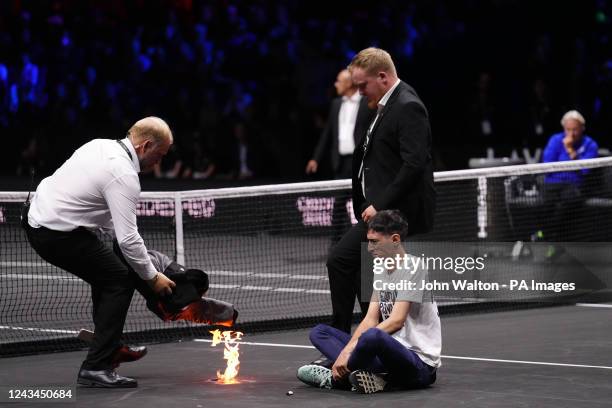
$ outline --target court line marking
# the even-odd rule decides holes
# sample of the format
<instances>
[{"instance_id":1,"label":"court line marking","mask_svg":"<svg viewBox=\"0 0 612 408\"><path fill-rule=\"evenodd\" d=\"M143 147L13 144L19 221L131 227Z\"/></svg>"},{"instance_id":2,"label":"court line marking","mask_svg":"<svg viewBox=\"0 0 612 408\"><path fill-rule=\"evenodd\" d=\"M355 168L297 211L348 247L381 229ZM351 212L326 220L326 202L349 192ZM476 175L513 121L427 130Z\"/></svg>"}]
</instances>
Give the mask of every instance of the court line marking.
<instances>
[{"instance_id":1,"label":"court line marking","mask_svg":"<svg viewBox=\"0 0 612 408\"><path fill-rule=\"evenodd\" d=\"M277 287L269 286L243 285L236 283L230 283L226 284L210 284L209 287L219 289L234 289L252 291L288 292L299 293L303 293L313 295L326 295L331 292L327 289L318 289ZM76 277L60 275L36 274L0 273L0 280L4 279L25 280L49 280L62 281L80 284L87 284L84 281Z\"/></svg>"},{"instance_id":2,"label":"court line marking","mask_svg":"<svg viewBox=\"0 0 612 408\"><path fill-rule=\"evenodd\" d=\"M473 361L498 362L516 364L554 366L580 368L591 368L612 370L612 367L608 366L588 365L580 364L558 363L533 361L519 360L484 358L446 355L442 355L441 358ZM10 326L0 326L0 329L20 330L55 333L70 334L78 334L78 331L69 330L51 329L34 328ZM252 342L240 342L240 344L259 346L291 348L314 349L316 348L314 346L278 343ZM195 339L192 341L197 342L212 343L212 339Z\"/></svg>"},{"instance_id":3,"label":"court line marking","mask_svg":"<svg viewBox=\"0 0 612 408\"><path fill-rule=\"evenodd\" d=\"M584 365L582 364L557 363L533 361L499 359L485 358L458 356L442 355L441 358L450 359L492 362L498 362L518 364L554 366L581 368L595 368L612 370L611 366ZM242 342L241 340L240 344L260 346L282 347L287 348L294 348L315 349L315 346L299 345L292 344L272 343L250 342ZM205 339L194 339L195 342L200 342L211 343L213 340Z\"/></svg>"},{"instance_id":4,"label":"court line marking","mask_svg":"<svg viewBox=\"0 0 612 408\"><path fill-rule=\"evenodd\" d=\"M493 362L498 362L520 364L540 365L551 366L571 367L580 368L592 368L605 369L612 370L612 366L585 365L581 364L558 363L534 361L514 360L499 359L483 358L471 357L442 355L441 358L464 360L480 361Z\"/></svg>"},{"instance_id":5,"label":"court line marking","mask_svg":"<svg viewBox=\"0 0 612 408\"><path fill-rule=\"evenodd\" d=\"M279 292L300 293L307 291L305 290L307 289L295 288L277 288L272 291Z\"/></svg>"},{"instance_id":6,"label":"court line marking","mask_svg":"<svg viewBox=\"0 0 612 408\"><path fill-rule=\"evenodd\" d=\"M196 264L193 268L197 267L203 270L210 275L241 277L260 279L267 279L272 278L281 279L310 280L328 280L328 276L320 274L309 275L303 274L275 273L263 273L247 271L210 270L203 268ZM21 261L0 261L0 267L15 268L28 268L32 267L53 268L57 268L54 266L41 260L37 262Z\"/></svg>"},{"instance_id":7,"label":"court line marking","mask_svg":"<svg viewBox=\"0 0 612 408\"><path fill-rule=\"evenodd\" d=\"M54 266L46 262L42 261L35 262L23 261L0 261L0 266L5 267L46 267L53 268Z\"/></svg>"},{"instance_id":8,"label":"court line marking","mask_svg":"<svg viewBox=\"0 0 612 408\"><path fill-rule=\"evenodd\" d=\"M241 289L246 290L252 290L269 291L275 288L268 286L258 286L244 285L246 286L241 286Z\"/></svg>"},{"instance_id":9,"label":"court line marking","mask_svg":"<svg viewBox=\"0 0 612 408\"><path fill-rule=\"evenodd\" d=\"M30 280L53 280L70 281L80 283L87 283L82 280L78 278L73 276L57 275L35 274L26 274L8 273L0 274L0 278L12 279L19 280L17 279Z\"/></svg>"},{"instance_id":10,"label":"court line marking","mask_svg":"<svg viewBox=\"0 0 612 408\"><path fill-rule=\"evenodd\" d=\"M27 331L31 331L47 333L51 333L72 334L77 334L80 332L78 331L68 330L54 329L50 329L34 328L28 327L8 326L0 326L0 329L18 330Z\"/></svg>"},{"instance_id":11,"label":"court line marking","mask_svg":"<svg viewBox=\"0 0 612 408\"><path fill-rule=\"evenodd\" d=\"M278 347L291 348L295 348L314 349L314 346L302 345L286 344L272 343L252 342L248 342L240 341L239 344L242 345L250 345L261 346ZM194 339L193 341L197 342L212 343L212 339Z\"/></svg>"},{"instance_id":12,"label":"court line marking","mask_svg":"<svg viewBox=\"0 0 612 408\"><path fill-rule=\"evenodd\" d=\"M581 303L576 303L575 306L587 307L600 308L612 308L612 304L599 304Z\"/></svg>"},{"instance_id":13,"label":"court line marking","mask_svg":"<svg viewBox=\"0 0 612 408\"><path fill-rule=\"evenodd\" d=\"M326 289L289 288L279 287L279 288L268 286L258 286L234 284L210 284L208 287L218 289L234 289L252 291L290 292L295 293L304 293L314 295L330 294L330 291ZM0 278L11 279L38 280L52 280L69 282L79 284L86 284L86 282L78 278L60 276L42 275L31 275L9 274L0 274Z\"/></svg>"}]
</instances>

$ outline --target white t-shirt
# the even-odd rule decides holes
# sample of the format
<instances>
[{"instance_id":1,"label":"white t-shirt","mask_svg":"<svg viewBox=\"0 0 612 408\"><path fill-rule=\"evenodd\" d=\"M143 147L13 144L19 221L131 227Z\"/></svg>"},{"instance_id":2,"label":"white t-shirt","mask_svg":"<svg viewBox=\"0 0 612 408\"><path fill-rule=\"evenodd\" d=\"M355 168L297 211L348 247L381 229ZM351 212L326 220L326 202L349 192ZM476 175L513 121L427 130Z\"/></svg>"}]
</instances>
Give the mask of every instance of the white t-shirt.
<instances>
[{"instance_id":1,"label":"white t-shirt","mask_svg":"<svg viewBox=\"0 0 612 408\"><path fill-rule=\"evenodd\" d=\"M441 325L437 306L430 291L419 290L422 280L427 278L427 271L422 269L413 274L404 269L396 269L390 273L386 271L381 274L375 275L374 280L380 280L381 288L384 283L414 282L416 290L380 290L374 292L374 299L378 301L382 319L386 320L391 314L395 301L409 301L411 305L403 327L391 335L400 343L417 354L425 364L438 368L441 364Z\"/></svg>"}]
</instances>

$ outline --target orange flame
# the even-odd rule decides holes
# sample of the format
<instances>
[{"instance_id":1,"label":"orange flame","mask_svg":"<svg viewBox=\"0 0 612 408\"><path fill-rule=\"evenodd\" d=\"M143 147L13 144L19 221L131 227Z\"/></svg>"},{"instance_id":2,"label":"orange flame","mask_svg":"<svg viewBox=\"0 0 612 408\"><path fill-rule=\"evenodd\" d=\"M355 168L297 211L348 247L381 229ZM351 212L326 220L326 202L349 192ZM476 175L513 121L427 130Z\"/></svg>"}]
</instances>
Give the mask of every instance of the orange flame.
<instances>
[{"instance_id":1,"label":"orange flame","mask_svg":"<svg viewBox=\"0 0 612 408\"><path fill-rule=\"evenodd\" d=\"M242 339L243 333L234 331L223 331L215 330L210 332L213 336L211 346L215 346L222 341L224 342L224 359L228 361L224 373L217 371L217 378L220 383L227 384L234 384L239 382L236 378L238 374L240 365L239 356L239 341Z\"/></svg>"}]
</instances>

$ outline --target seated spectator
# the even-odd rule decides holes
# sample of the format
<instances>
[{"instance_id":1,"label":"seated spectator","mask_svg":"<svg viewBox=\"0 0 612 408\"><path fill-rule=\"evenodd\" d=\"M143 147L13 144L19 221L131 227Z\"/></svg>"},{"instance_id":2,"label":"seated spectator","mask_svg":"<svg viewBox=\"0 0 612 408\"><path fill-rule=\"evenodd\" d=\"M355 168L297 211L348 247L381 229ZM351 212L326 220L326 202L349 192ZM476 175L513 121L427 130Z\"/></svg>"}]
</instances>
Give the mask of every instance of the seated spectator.
<instances>
[{"instance_id":1,"label":"seated spectator","mask_svg":"<svg viewBox=\"0 0 612 408\"><path fill-rule=\"evenodd\" d=\"M192 150L186 155L182 177L184 178L203 179L209 179L215 174L216 166L210 154L208 154L207 150L204 146L199 133L197 132L193 132L192 146Z\"/></svg>"},{"instance_id":2,"label":"seated spectator","mask_svg":"<svg viewBox=\"0 0 612 408\"><path fill-rule=\"evenodd\" d=\"M538 232L538 237L551 241L557 241L568 237L566 233L557 229L553 229L552 226L567 225L565 221L574 218L571 213L576 210L582 200L583 193L582 188L584 177L588 174L588 170L548 173L544 180L544 200L549 216L544 218L544 232ZM585 128L585 119L577 110L570 110L562 118L561 123L564 131L551 136L543 154L543 162L553 162L588 159L597 157L598 145L592 138L584 134Z\"/></svg>"},{"instance_id":3,"label":"seated spectator","mask_svg":"<svg viewBox=\"0 0 612 408\"><path fill-rule=\"evenodd\" d=\"M179 149L174 145L169 151L167 155L163 158L161 162L157 164L154 168L154 174L156 178L160 178L175 179L179 177L182 173L183 167L183 163Z\"/></svg>"},{"instance_id":4,"label":"seated spectator","mask_svg":"<svg viewBox=\"0 0 612 408\"><path fill-rule=\"evenodd\" d=\"M585 119L577 110L571 110L564 115L561 121L564 131L552 135L549 140L543 154L543 162L554 162L593 158L597 157L598 145L592 138L584 134L585 128ZM546 177L546 183L578 183L582 181L582 177L587 173L583 172L560 172L551 174Z\"/></svg>"}]
</instances>

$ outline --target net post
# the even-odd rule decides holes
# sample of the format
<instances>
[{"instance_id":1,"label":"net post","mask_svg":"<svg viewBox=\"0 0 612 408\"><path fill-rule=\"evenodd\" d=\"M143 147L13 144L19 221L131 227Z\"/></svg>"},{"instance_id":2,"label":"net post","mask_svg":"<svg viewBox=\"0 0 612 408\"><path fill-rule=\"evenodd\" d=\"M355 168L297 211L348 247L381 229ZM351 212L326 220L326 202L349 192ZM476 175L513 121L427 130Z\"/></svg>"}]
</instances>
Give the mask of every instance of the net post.
<instances>
[{"instance_id":1,"label":"net post","mask_svg":"<svg viewBox=\"0 0 612 408\"><path fill-rule=\"evenodd\" d=\"M183 229L183 220L182 201L182 197L181 192L177 192L174 194L175 208L175 232L176 258L176 262L185 266L184 240Z\"/></svg>"},{"instance_id":2,"label":"net post","mask_svg":"<svg viewBox=\"0 0 612 408\"><path fill-rule=\"evenodd\" d=\"M488 235L487 232L487 223L488 215L487 202L488 198L487 189L487 178L480 176L478 179L478 185L477 208L477 217L478 233L477 235L479 239L486 239Z\"/></svg>"}]
</instances>

